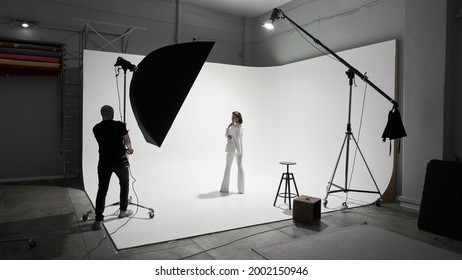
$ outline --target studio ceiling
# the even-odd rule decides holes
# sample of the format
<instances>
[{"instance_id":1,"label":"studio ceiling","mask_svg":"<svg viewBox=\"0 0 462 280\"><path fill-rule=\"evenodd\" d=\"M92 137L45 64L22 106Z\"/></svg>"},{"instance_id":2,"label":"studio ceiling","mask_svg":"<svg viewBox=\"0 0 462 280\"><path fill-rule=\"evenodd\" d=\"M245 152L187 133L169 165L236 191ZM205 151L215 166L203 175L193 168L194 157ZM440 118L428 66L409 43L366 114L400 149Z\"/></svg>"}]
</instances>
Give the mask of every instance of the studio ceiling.
<instances>
[{"instance_id":1,"label":"studio ceiling","mask_svg":"<svg viewBox=\"0 0 462 280\"><path fill-rule=\"evenodd\" d=\"M256 17L260 15L284 4L290 2L290 0L184 0L184 2L188 2L212 9L231 14L238 16L247 17L251 18Z\"/></svg>"}]
</instances>

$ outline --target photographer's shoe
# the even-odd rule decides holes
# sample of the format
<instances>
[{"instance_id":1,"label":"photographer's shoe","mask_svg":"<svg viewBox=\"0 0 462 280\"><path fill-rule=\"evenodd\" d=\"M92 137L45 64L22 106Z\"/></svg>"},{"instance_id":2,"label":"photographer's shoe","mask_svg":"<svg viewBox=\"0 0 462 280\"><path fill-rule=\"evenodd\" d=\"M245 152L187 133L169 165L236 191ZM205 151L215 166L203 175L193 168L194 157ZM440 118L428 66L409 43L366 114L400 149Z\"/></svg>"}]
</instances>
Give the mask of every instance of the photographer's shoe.
<instances>
[{"instance_id":1,"label":"photographer's shoe","mask_svg":"<svg viewBox=\"0 0 462 280\"><path fill-rule=\"evenodd\" d=\"M133 215L133 211L132 210L128 210L124 211L121 210L119 213L118 218L122 218L129 217L132 215Z\"/></svg>"},{"instance_id":2,"label":"photographer's shoe","mask_svg":"<svg viewBox=\"0 0 462 280\"><path fill-rule=\"evenodd\" d=\"M92 226L92 230L96 231L97 230L101 230L102 228L102 221L95 220L95 221Z\"/></svg>"}]
</instances>

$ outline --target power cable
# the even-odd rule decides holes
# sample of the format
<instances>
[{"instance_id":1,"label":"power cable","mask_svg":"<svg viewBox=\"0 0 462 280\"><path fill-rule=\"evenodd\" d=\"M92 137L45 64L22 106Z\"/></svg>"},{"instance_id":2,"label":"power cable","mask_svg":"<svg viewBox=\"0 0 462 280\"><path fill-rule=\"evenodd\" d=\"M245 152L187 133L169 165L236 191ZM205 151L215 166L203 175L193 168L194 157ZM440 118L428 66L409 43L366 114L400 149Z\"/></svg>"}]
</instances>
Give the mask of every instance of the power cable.
<instances>
[{"instance_id":1,"label":"power cable","mask_svg":"<svg viewBox=\"0 0 462 280\"><path fill-rule=\"evenodd\" d=\"M117 229L105 236L99 241L97 246L91 250L87 252L87 254L81 259L86 259L87 255L90 259L90 254L99 248L104 240L108 237L111 236L121 229L121 228L125 226L135 217L138 212L139 208L139 199L134 187L136 180L134 176L132 174L130 167L128 167L130 176L133 180L132 185L132 189L135 195L137 202L137 207L135 212L129 218L126 222L117 228Z\"/></svg>"},{"instance_id":2,"label":"power cable","mask_svg":"<svg viewBox=\"0 0 462 280\"><path fill-rule=\"evenodd\" d=\"M194 254L178 259L178 260L182 260L193 257L193 256L200 255L200 254L226 246L241 240L248 238L265 233L273 231L278 230L292 226L293 225L286 225L288 226L278 227L280 228L275 228L268 230L263 231L252 234L233 240L224 244L213 247L209 249L204 250Z\"/></svg>"},{"instance_id":3,"label":"power cable","mask_svg":"<svg viewBox=\"0 0 462 280\"><path fill-rule=\"evenodd\" d=\"M312 46L316 49L323 54L336 61L338 62L340 61L336 58L332 56L328 53L319 48L314 44L307 38L305 36L292 22L290 22L291 24L294 28L301 36L306 41Z\"/></svg>"},{"instance_id":4,"label":"power cable","mask_svg":"<svg viewBox=\"0 0 462 280\"><path fill-rule=\"evenodd\" d=\"M117 94L118 98L118 102L119 106L118 105L119 110L120 120L123 120L122 114L121 103L120 91L119 88L118 77L120 73L120 67L116 67L116 66L114 67L115 71L115 78Z\"/></svg>"}]
</instances>

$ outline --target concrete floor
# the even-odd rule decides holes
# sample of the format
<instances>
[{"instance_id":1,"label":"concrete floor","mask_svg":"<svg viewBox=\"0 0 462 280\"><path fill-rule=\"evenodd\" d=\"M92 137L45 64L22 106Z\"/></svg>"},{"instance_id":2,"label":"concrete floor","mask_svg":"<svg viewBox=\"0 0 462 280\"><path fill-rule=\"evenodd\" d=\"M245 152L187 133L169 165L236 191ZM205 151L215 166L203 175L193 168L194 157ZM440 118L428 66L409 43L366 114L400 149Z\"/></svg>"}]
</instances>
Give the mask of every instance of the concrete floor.
<instances>
[{"instance_id":1,"label":"concrete floor","mask_svg":"<svg viewBox=\"0 0 462 280\"><path fill-rule=\"evenodd\" d=\"M260 225L173 241L117 251L105 229L98 231L91 231L92 220L82 221L82 214L93 207L83 189L81 180L73 180L43 181L37 182L0 184L0 259L63 259L67 260L98 259L111 260L115 259L170 260L186 259L207 260L260 260L265 259L255 249L278 244L314 234L321 234L366 222L369 224L462 255L462 242L417 229L418 211L402 208L396 203L383 204L381 207L369 206L322 214L320 222L308 226L296 225L290 220ZM36 247L30 248L30 239L36 242Z\"/></svg>"}]
</instances>

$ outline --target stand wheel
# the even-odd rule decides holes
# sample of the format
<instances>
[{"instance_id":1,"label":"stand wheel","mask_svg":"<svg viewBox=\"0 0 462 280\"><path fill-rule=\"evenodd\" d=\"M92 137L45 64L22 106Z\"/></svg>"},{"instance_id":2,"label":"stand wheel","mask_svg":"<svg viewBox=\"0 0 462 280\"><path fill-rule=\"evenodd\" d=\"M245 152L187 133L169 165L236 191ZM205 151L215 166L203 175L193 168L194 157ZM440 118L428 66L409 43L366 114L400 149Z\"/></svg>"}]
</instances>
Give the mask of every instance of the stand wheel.
<instances>
[{"instance_id":1,"label":"stand wheel","mask_svg":"<svg viewBox=\"0 0 462 280\"><path fill-rule=\"evenodd\" d=\"M82 220L85 221L88 219L89 215L89 213L86 213L82 215Z\"/></svg>"},{"instance_id":2,"label":"stand wheel","mask_svg":"<svg viewBox=\"0 0 462 280\"><path fill-rule=\"evenodd\" d=\"M341 209L343 210L348 208L348 206L346 202L343 202L342 205Z\"/></svg>"},{"instance_id":3,"label":"stand wheel","mask_svg":"<svg viewBox=\"0 0 462 280\"><path fill-rule=\"evenodd\" d=\"M323 204L323 205L326 209L328 202L328 200L326 199L324 199Z\"/></svg>"},{"instance_id":4,"label":"stand wheel","mask_svg":"<svg viewBox=\"0 0 462 280\"><path fill-rule=\"evenodd\" d=\"M378 207L380 207L382 203L382 199L380 197L377 201L376 199L375 205Z\"/></svg>"},{"instance_id":5,"label":"stand wheel","mask_svg":"<svg viewBox=\"0 0 462 280\"><path fill-rule=\"evenodd\" d=\"M150 209L149 213L148 214L151 219L153 218L155 214L154 215L154 210Z\"/></svg>"},{"instance_id":6,"label":"stand wheel","mask_svg":"<svg viewBox=\"0 0 462 280\"><path fill-rule=\"evenodd\" d=\"M30 248L34 248L37 244L35 240L33 239L28 239L27 241Z\"/></svg>"}]
</instances>

